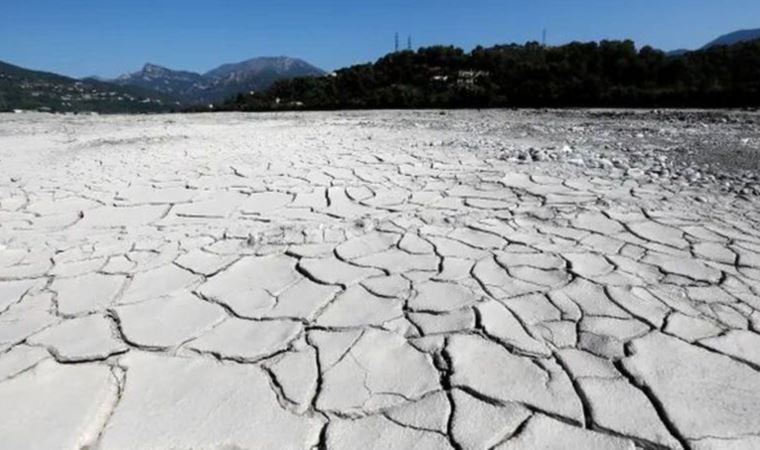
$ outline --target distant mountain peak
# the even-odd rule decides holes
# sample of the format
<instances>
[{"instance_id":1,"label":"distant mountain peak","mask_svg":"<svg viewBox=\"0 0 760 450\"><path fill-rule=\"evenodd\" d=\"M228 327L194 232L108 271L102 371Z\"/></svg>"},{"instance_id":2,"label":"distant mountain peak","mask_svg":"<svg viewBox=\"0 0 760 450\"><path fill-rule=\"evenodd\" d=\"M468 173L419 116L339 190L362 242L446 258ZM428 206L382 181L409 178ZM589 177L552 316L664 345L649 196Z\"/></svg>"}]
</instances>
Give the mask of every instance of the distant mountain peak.
<instances>
[{"instance_id":1,"label":"distant mountain peak","mask_svg":"<svg viewBox=\"0 0 760 450\"><path fill-rule=\"evenodd\" d=\"M142 72L149 72L147 73L156 72L160 72L169 71L171 70L167 68L153 63L149 62L145 63L142 69Z\"/></svg>"},{"instance_id":2,"label":"distant mountain peak","mask_svg":"<svg viewBox=\"0 0 760 450\"><path fill-rule=\"evenodd\" d=\"M255 90L264 90L277 81L302 76L311 76L324 75L325 72L301 59L284 56L266 56L248 59L240 62L225 64L203 74L187 71L174 70L149 62L139 71L123 75L114 81L121 85L129 85L152 89L179 98L187 103L212 103L226 99L239 93L245 93Z\"/></svg>"},{"instance_id":3,"label":"distant mountain peak","mask_svg":"<svg viewBox=\"0 0 760 450\"><path fill-rule=\"evenodd\" d=\"M146 62L140 71L124 74L117 78L120 80L128 80L132 78L138 78L148 76L173 77L179 77L183 78L190 77L200 77L200 75L194 72L174 70L154 63Z\"/></svg>"},{"instance_id":4,"label":"distant mountain peak","mask_svg":"<svg viewBox=\"0 0 760 450\"><path fill-rule=\"evenodd\" d=\"M308 63L302 59L284 56L263 56L248 59L237 63L230 63L222 65L205 73L205 77L219 78L234 74L255 75L260 73L266 71L287 75L291 72L296 72L308 75L321 75L326 72Z\"/></svg>"}]
</instances>

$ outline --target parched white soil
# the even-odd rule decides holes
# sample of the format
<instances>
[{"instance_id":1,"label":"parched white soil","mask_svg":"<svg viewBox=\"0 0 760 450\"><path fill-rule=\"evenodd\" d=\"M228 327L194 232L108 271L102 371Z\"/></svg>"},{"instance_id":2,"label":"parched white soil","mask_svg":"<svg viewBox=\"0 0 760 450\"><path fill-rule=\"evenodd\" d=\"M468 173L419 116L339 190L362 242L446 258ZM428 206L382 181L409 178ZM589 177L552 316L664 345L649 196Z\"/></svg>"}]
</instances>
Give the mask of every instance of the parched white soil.
<instances>
[{"instance_id":1,"label":"parched white soil","mask_svg":"<svg viewBox=\"0 0 760 450\"><path fill-rule=\"evenodd\" d=\"M704 141L716 137L752 148L759 141L730 124L680 125L644 118L647 132L632 130L624 117L601 126L583 112L378 112L81 117L28 114L0 115L0 447L11 449L416 449L668 449L760 448L760 203L754 195L751 174L739 190L721 191L721 181L669 166L665 143Z\"/></svg>"}]
</instances>

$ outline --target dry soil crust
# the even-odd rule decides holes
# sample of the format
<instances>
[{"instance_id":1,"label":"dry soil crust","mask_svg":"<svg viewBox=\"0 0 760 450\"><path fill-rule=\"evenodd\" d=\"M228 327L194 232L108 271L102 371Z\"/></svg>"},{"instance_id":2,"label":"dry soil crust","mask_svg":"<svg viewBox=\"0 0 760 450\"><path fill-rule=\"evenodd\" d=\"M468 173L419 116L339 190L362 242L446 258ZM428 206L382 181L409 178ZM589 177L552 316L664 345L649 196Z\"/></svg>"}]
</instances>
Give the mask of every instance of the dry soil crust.
<instances>
[{"instance_id":1,"label":"dry soil crust","mask_svg":"<svg viewBox=\"0 0 760 450\"><path fill-rule=\"evenodd\" d=\"M0 115L0 406L0 445L4 448L411 448L418 449L543 448L759 448L760 440L760 217L751 170L734 179L735 167L754 161L731 156L731 144L758 153L758 120L754 113L713 113L582 111L388 112L80 117L40 115ZM722 168L711 162L717 151L727 161Z\"/></svg>"}]
</instances>

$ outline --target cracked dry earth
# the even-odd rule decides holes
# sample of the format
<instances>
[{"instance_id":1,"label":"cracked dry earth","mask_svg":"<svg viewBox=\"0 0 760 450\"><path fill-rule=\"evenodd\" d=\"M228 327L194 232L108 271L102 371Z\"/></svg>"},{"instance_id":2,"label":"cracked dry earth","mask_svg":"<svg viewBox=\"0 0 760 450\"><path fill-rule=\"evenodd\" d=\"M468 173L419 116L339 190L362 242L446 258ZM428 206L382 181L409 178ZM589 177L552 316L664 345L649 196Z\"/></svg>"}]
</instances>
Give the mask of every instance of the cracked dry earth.
<instances>
[{"instance_id":1,"label":"cracked dry earth","mask_svg":"<svg viewBox=\"0 0 760 450\"><path fill-rule=\"evenodd\" d=\"M632 449L760 449L760 217L756 200L628 175L616 169L588 169L552 160L525 165L499 157L499 145L562 146L572 132L572 119L547 113L497 112L415 112L97 117L2 115L0 129L0 449L198 449L311 448L342 449ZM555 132L543 133L533 125L551 123Z\"/></svg>"}]
</instances>

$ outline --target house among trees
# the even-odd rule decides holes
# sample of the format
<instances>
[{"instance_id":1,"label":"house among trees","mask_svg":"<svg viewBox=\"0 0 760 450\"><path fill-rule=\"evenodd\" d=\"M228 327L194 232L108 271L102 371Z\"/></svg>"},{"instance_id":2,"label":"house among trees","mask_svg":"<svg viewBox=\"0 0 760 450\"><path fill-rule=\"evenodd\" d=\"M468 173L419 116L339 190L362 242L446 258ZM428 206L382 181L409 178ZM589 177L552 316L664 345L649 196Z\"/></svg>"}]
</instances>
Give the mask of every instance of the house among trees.
<instances>
[{"instance_id":1,"label":"house among trees","mask_svg":"<svg viewBox=\"0 0 760 450\"><path fill-rule=\"evenodd\" d=\"M460 87L471 88L475 86L481 79L485 79L489 77L489 71L473 70L459 70L457 74L457 80L456 84Z\"/></svg>"}]
</instances>

